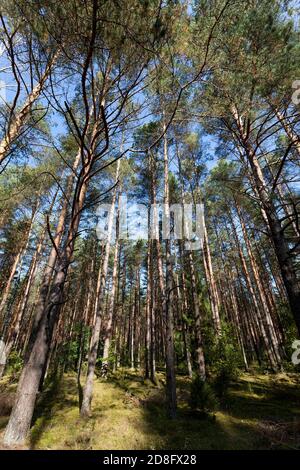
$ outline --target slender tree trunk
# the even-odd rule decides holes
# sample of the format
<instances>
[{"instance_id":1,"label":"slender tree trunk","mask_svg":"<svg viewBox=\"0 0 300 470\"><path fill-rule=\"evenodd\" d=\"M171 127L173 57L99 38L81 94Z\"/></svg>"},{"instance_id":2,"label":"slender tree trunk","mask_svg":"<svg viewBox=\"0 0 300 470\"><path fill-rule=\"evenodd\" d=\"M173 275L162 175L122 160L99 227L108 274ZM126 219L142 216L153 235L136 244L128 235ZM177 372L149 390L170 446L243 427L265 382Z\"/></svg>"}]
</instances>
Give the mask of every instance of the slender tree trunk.
<instances>
[{"instance_id":1,"label":"slender tree trunk","mask_svg":"<svg viewBox=\"0 0 300 470\"><path fill-rule=\"evenodd\" d=\"M231 301L232 303L232 308L234 317L234 321L233 323L235 326L237 333L238 340L242 353L244 363L246 371L248 370L248 364L247 357L245 351L243 338L240 319L240 313L237 302L236 295L234 288L234 280L232 276L232 274L228 273L229 275L229 282L228 282Z\"/></svg>"},{"instance_id":2,"label":"slender tree trunk","mask_svg":"<svg viewBox=\"0 0 300 470\"><path fill-rule=\"evenodd\" d=\"M112 329L113 317L115 305L115 298L117 277L118 261L119 247L118 232L118 228L117 229L114 258L113 264L112 283L110 291L110 295L108 311L108 319L107 324L105 329L104 340L103 360L102 362L101 373L103 377L107 376L109 362L108 361L109 352L111 340L112 333ZM118 226L118 221L116 225Z\"/></svg>"},{"instance_id":3,"label":"slender tree trunk","mask_svg":"<svg viewBox=\"0 0 300 470\"><path fill-rule=\"evenodd\" d=\"M39 322L34 341L33 341L27 362L23 369L18 385L15 403L7 426L5 431L4 442L8 445L23 443L28 435L40 382L48 356L49 350L51 345L53 330L56 323L58 312L63 300L64 285L72 258L74 249L75 239L78 229L80 219L81 211L83 207L87 188L83 181L81 188L74 205L71 223L66 241L65 247L61 254L52 286L49 291L48 300Z\"/></svg>"},{"instance_id":4,"label":"slender tree trunk","mask_svg":"<svg viewBox=\"0 0 300 470\"><path fill-rule=\"evenodd\" d=\"M241 225L250 263L259 295L263 309L266 320L266 326L272 345L277 362L280 367L281 364L281 358L278 341L274 327L267 299L264 292L264 288L260 278L256 261L254 257L243 218L239 207L237 204L237 210L239 217Z\"/></svg>"},{"instance_id":5,"label":"slender tree trunk","mask_svg":"<svg viewBox=\"0 0 300 470\"><path fill-rule=\"evenodd\" d=\"M71 176L68 178L66 194L67 197L64 202L60 213L52 246L48 257L39 292L39 294L34 315L34 321L28 347L28 354L30 353L30 349L35 340L38 328L47 302L49 290L54 269L57 259L58 254L65 228L68 212L68 201L72 193L74 182L74 178L81 159L81 154L79 150L73 164Z\"/></svg>"},{"instance_id":6,"label":"slender tree trunk","mask_svg":"<svg viewBox=\"0 0 300 470\"><path fill-rule=\"evenodd\" d=\"M171 243L170 238L165 239L166 263L166 280L164 296L164 305L165 309L164 313L165 329L166 367L166 376L167 398L168 411L170 418L175 418L177 406L176 388L175 365L174 342L174 323L172 303L173 297L173 289L172 280L173 276L171 258ZM168 146L166 129L164 124L164 195L164 222L168 228L170 225L170 209L169 186L169 173L168 150Z\"/></svg>"},{"instance_id":7,"label":"slender tree trunk","mask_svg":"<svg viewBox=\"0 0 300 470\"><path fill-rule=\"evenodd\" d=\"M289 246L284 236L283 229L272 200L272 194L269 193L259 162L246 133L244 131L242 121L235 107L233 107L232 112L238 128L243 144L246 156L251 168L253 183L259 197L273 244L275 253L277 258L283 281L286 289L290 307L292 313L300 336L300 288L299 283L293 263Z\"/></svg>"},{"instance_id":8,"label":"slender tree trunk","mask_svg":"<svg viewBox=\"0 0 300 470\"><path fill-rule=\"evenodd\" d=\"M146 305L146 323L145 346L145 378L149 380L151 373L150 374L151 367L151 306L151 298L153 294L152 269L151 262L152 264L152 245L150 237L150 218L148 212L148 235L147 258L147 282Z\"/></svg>"},{"instance_id":9,"label":"slender tree trunk","mask_svg":"<svg viewBox=\"0 0 300 470\"><path fill-rule=\"evenodd\" d=\"M215 280L212 264L210 249L205 221L205 218L203 218L204 224L204 229L203 252L203 257L206 276L207 282L208 284L211 303L211 306L213 318L213 322L216 334L220 337L221 331L221 324L219 311L220 307L220 303L219 296Z\"/></svg>"},{"instance_id":10,"label":"slender tree trunk","mask_svg":"<svg viewBox=\"0 0 300 470\"><path fill-rule=\"evenodd\" d=\"M189 250L188 256L188 260L190 272L191 286L192 295L194 312L195 324L195 330L196 348L195 355L197 367L197 372L204 381L206 377L205 360L203 348L202 333L201 316L201 312L197 289L196 275L195 270L192 252Z\"/></svg>"},{"instance_id":11,"label":"slender tree trunk","mask_svg":"<svg viewBox=\"0 0 300 470\"><path fill-rule=\"evenodd\" d=\"M70 222L65 244L59 253L59 257L53 282L50 290L48 284L43 283L40 299L45 308L39 309L35 319L34 331L31 337L26 362L19 380L14 406L4 435L4 443L8 445L23 443L28 435L41 379L45 370L54 330L63 299L64 287L73 254L81 216L85 201L87 188L87 180L93 161L92 157L95 153L95 141L94 137L97 133L98 122L94 123L91 139L91 146L86 156L86 162L80 175L77 179L73 200ZM54 238L55 254L51 260L51 273L49 272L49 283L58 253L58 247ZM85 158L80 149L75 160L81 160ZM61 241L61 235L59 231L56 235L57 241ZM61 217L61 221L65 222L65 217Z\"/></svg>"},{"instance_id":12,"label":"slender tree trunk","mask_svg":"<svg viewBox=\"0 0 300 470\"><path fill-rule=\"evenodd\" d=\"M192 366L190 348L190 344L189 335L185 319L184 318L184 313L187 311L186 298L183 285L182 287L183 295L181 293L178 275L175 276L176 282L177 295L178 303L178 307L182 331L182 335L184 350L185 359L186 359L188 373L189 377L192 377Z\"/></svg>"},{"instance_id":13,"label":"slender tree trunk","mask_svg":"<svg viewBox=\"0 0 300 470\"><path fill-rule=\"evenodd\" d=\"M205 360L203 348L202 334L201 317L201 312L197 289L197 285L195 269L194 264L193 255L191 250L189 250L187 255L187 259L189 268L191 284L191 291L192 295L194 316L195 324L195 336L196 348L195 352L196 364L196 370L200 377L204 380L206 379ZM180 156L177 151L177 156L181 186L181 194L183 209L183 214L184 212L185 196L184 185L182 176Z\"/></svg>"},{"instance_id":14,"label":"slender tree trunk","mask_svg":"<svg viewBox=\"0 0 300 470\"><path fill-rule=\"evenodd\" d=\"M99 295L97 301L97 309L94 321L88 357L88 368L85 386L83 393L83 397L81 409L81 416L84 417L90 416L91 410L91 404L93 393L94 374L96 366L101 327L103 312L103 304L105 296L105 289L109 258L112 234L117 188L115 188L111 205L111 208L108 217L108 223L107 238L105 244L103 262L101 273ZM116 183L119 177L120 160L118 160L116 176Z\"/></svg>"},{"instance_id":15,"label":"slender tree trunk","mask_svg":"<svg viewBox=\"0 0 300 470\"><path fill-rule=\"evenodd\" d=\"M271 366L275 371L277 368L277 363L269 336L266 330L261 312L256 296L245 258L240 244L233 219L231 217L231 223L234 237L235 241L238 251L246 281L254 306L260 331L262 335L266 350L268 356L271 364ZM228 234L230 233L228 230Z\"/></svg>"},{"instance_id":16,"label":"slender tree trunk","mask_svg":"<svg viewBox=\"0 0 300 470\"><path fill-rule=\"evenodd\" d=\"M25 312L29 297L30 290L35 277L37 266L37 262L40 255L44 240L45 234L45 230L43 230L40 239L39 243L35 252L31 263L25 288L22 301L20 306L17 310L17 315L15 320L13 324L5 346L5 354L6 362L0 365L0 379L3 374L5 369L6 363L9 357L11 351L19 334L22 320Z\"/></svg>"},{"instance_id":17,"label":"slender tree trunk","mask_svg":"<svg viewBox=\"0 0 300 470\"><path fill-rule=\"evenodd\" d=\"M9 296L13 280L20 260L23 254L24 247L21 247L14 259L13 265L12 265L9 277L8 278L5 288L2 294L2 297L0 305L0 318L3 318L6 306L7 301Z\"/></svg>"},{"instance_id":18,"label":"slender tree trunk","mask_svg":"<svg viewBox=\"0 0 300 470\"><path fill-rule=\"evenodd\" d=\"M275 114L278 120L282 126L290 140L290 141L295 142L295 146L297 150L299 157L300 155L300 137L293 130L285 117L278 108L276 109L275 110Z\"/></svg>"},{"instance_id":19,"label":"slender tree trunk","mask_svg":"<svg viewBox=\"0 0 300 470\"><path fill-rule=\"evenodd\" d=\"M135 367L134 368L135 363L134 362L135 350L134 346L135 346L134 340L135 332L135 322L136 302L136 284L133 290L132 301L129 320L129 332L130 336L129 339L130 345L129 343L130 357L130 368L133 372ZM136 282L137 284L137 272L136 274L136 279L135 284Z\"/></svg>"},{"instance_id":20,"label":"slender tree trunk","mask_svg":"<svg viewBox=\"0 0 300 470\"><path fill-rule=\"evenodd\" d=\"M7 301L9 297L14 277L18 267L22 260L25 253L26 253L29 243L32 231L33 224L38 210L38 206L37 204L33 211L31 218L29 227L26 236L25 245L24 242L20 249L16 255L11 269L10 274L5 287L2 297L0 305L0 320L3 315L5 310Z\"/></svg>"},{"instance_id":21,"label":"slender tree trunk","mask_svg":"<svg viewBox=\"0 0 300 470\"><path fill-rule=\"evenodd\" d=\"M17 115L13 116L9 123L7 132L6 134L0 143L0 166L9 155L13 144L16 141L29 118L34 104L40 96L45 84L58 57L60 51L57 51L50 60L46 67L45 71L40 80L33 89L27 98L25 102L21 108L18 112Z\"/></svg>"}]
</instances>

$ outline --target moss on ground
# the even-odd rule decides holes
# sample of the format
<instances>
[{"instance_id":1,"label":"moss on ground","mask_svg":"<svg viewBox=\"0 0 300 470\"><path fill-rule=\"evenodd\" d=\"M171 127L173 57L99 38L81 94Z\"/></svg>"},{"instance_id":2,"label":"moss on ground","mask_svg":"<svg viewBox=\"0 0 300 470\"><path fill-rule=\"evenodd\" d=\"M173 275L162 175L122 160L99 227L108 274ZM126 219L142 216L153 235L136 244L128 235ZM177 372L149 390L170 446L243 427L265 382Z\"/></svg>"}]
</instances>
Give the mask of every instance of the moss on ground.
<instances>
[{"instance_id":1,"label":"moss on ground","mask_svg":"<svg viewBox=\"0 0 300 470\"><path fill-rule=\"evenodd\" d=\"M299 377L295 374L259 375L243 374L232 385L225 403L212 415L202 415L189 409L188 404L190 381L185 377L178 377L178 418L173 421L168 420L165 413L164 400L163 375L159 376L160 386L154 386L136 373L128 370L123 370L106 380L97 379L95 383L92 418L84 419L79 418L77 383L75 375L67 374L60 380L55 381L49 389L40 396L31 432L29 446L33 449L150 449L243 449L300 448L300 400ZM0 430L4 430L8 417L7 412L5 416L0 416ZM6 394L14 393L14 385L5 386Z\"/></svg>"}]
</instances>

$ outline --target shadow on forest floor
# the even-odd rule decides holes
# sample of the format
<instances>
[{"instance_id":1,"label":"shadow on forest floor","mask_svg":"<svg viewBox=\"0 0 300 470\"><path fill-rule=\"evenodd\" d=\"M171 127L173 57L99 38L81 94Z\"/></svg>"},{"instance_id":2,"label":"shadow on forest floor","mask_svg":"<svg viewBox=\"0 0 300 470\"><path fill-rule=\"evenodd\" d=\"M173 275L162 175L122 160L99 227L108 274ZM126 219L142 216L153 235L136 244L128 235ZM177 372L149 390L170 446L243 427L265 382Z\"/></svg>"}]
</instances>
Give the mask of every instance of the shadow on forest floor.
<instances>
[{"instance_id":1,"label":"shadow on forest floor","mask_svg":"<svg viewBox=\"0 0 300 470\"><path fill-rule=\"evenodd\" d=\"M34 418L30 439L30 449L151 449L259 449L282 448L300 448L300 401L299 378L295 375L280 374L274 375L257 375L243 374L231 387L225 404L220 406L215 414L205 416L189 409L188 404L190 380L184 376L178 377L178 418L171 421L166 417L164 401L164 375L159 374L160 386L155 386L133 371L122 369L106 380L96 379L91 418L83 419L79 418L78 401L78 392L75 374L65 374L62 380L57 379L40 397ZM0 416L0 431L4 428L8 416ZM14 385L8 391L6 386L6 396L13 393ZM1 386L0 388L0 411L1 409Z\"/></svg>"}]
</instances>

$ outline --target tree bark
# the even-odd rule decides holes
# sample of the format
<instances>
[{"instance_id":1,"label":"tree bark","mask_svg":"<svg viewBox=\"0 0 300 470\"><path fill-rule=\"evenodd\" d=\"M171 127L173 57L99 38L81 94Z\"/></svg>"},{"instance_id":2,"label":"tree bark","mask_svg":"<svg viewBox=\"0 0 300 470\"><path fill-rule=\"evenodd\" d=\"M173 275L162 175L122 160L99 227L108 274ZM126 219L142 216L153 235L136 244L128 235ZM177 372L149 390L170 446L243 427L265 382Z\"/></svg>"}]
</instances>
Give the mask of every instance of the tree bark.
<instances>
[{"instance_id":1,"label":"tree bark","mask_svg":"<svg viewBox=\"0 0 300 470\"><path fill-rule=\"evenodd\" d=\"M115 188L111 205L111 208L108 217L108 224L107 237L104 248L103 264L101 270L99 294L97 300L97 308L93 326L88 358L88 368L85 386L84 387L82 404L80 413L82 417L88 417L91 413L91 404L93 393L94 374L96 365L102 320L103 312L103 305L105 294L105 289L109 258L113 225L113 221L115 208L117 187ZM116 183L119 177L120 160L118 160L116 176Z\"/></svg>"},{"instance_id":2,"label":"tree bark","mask_svg":"<svg viewBox=\"0 0 300 470\"><path fill-rule=\"evenodd\" d=\"M114 259L113 264L112 283L110 291L110 296L108 310L108 317L107 324L105 329L104 338L104 342L103 359L101 369L101 374L103 377L107 377L109 363L108 359L111 340L113 319L115 304L116 284L117 280L118 258L119 250L118 227L118 221L117 223L117 230L115 248Z\"/></svg>"}]
</instances>

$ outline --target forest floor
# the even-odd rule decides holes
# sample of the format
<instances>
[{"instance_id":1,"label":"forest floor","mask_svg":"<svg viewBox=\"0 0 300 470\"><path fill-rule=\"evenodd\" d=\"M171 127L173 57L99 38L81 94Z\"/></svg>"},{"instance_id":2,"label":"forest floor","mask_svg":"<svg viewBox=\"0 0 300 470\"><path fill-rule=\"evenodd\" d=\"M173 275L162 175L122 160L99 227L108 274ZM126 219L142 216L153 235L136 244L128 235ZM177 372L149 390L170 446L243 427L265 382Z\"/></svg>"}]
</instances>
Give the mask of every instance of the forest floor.
<instances>
[{"instance_id":1,"label":"forest floor","mask_svg":"<svg viewBox=\"0 0 300 470\"><path fill-rule=\"evenodd\" d=\"M134 372L124 369L106 380L97 379L95 383L92 418L79 419L77 382L75 375L67 374L50 389L46 390L40 397L27 449L76 449L126 450L199 449L300 449L300 378L297 374L253 375L244 373L231 385L225 405L220 405L218 410L212 414L205 416L189 409L188 404L190 380L185 377L178 377L178 418L171 422L166 418L164 403L163 375L160 375L161 385L156 387ZM0 438L7 422L16 385L5 378L0 383Z\"/></svg>"}]
</instances>

